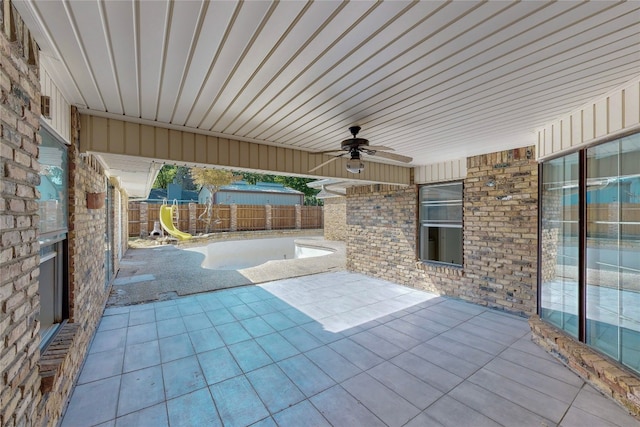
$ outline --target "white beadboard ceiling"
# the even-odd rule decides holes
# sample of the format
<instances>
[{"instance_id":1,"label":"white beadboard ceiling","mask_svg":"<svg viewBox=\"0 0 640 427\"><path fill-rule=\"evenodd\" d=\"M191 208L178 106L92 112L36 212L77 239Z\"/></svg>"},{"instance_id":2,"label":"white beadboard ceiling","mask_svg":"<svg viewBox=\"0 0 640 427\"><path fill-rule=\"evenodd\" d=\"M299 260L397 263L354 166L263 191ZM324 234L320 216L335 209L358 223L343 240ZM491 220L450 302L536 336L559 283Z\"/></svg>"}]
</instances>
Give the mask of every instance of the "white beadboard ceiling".
<instances>
[{"instance_id":1,"label":"white beadboard ceiling","mask_svg":"<svg viewBox=\"0 0 640 427\"><path fill-rule=\"evenodd\" d=\"M415 166L536 143L534 130L640 75L640 1L485 2L331 1L119 1L13 0L42 49L41 59L67 99L88 114L108 113L123 118L150 120L238 139L315 151L335 149L349 136L348 126L359 125L363 128L359 136L413 158Z\"/></svg>"}]
</instances>

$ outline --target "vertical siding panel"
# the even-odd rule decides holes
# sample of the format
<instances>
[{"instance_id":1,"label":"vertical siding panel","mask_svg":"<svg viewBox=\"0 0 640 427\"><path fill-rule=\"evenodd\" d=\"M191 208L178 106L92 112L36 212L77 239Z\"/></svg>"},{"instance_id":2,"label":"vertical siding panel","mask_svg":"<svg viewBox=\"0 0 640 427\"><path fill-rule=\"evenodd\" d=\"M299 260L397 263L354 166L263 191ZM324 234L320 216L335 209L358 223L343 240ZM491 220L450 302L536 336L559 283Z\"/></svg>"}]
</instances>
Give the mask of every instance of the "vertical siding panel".
<instances>
[{"instance_id":1,"label":"vertical siding panel","mask_svg":"<svg viewBox=\"0 0 640 427\"><path fill-rule=\"evenodd\" d=\"M609 125L608 130L610 132L615 132L623 129L623 91L613 94L609 97L608 112L608 121Z\"/></svg>"},{"instance_id":2,"label":"vertical siding panel","mask_svg":"<svg viewBox=\"0 0 640 427\"><path fill-rule=\"evenodd\" d=\"M569 118L560 121L560 125L561 129L560 128L561 148L563 149L567 149L571 147L571 141L572 143L571 134L571 119Z\"/></svg>"},{"instance_id":3,"label":"vertical siding panel","mask_svg":"<svg viewBox=\"0 0 640 427\"><path fill-rule=\"evenodd\" d=\"M244 168L249 167L250 167L251 161L251 153L249 145L249 143L244 141L240 141L239 144L239 165Z\"/></svg>"},{"instance_id":4,"label":"vertical siding panel","mask_svg":"<svg viewBox=\"0 0 640 427\"><path fill-rule=\"evenodd\" d=\"M155 144L156 148L154 157L165 160L169 159L169 133L168 129L160 128L156 127L154 132Z\"/></svg>"},{"instance_id":5,"label":"vertical siding panel","mask_svg":"<svg viewBox=\"0 0 640 427\"><path fill-rule=\"evenodd\" d=\"M276 147L272 146L268 146L268 162L267 169L270 170L277 170L277 151Z\"/></svg>"},{"instance_id":6,"label":"vertical siding panel","mask_svg":"<svg viewBox=\"0 0 640 427\"><path fill-rule=\"evenodd\" d=\"M107 120L107 132L109 152L113 153L122 154L124 153L124 125L122 121Z\"/></svg>"},{"instance_id":7,"label":"vertical siding panel","mask_svg":"<svg viewBox=\"0 0 640 427\"><path fill-rule=\"evenodd\" d=\"M140 155L140 125L128 122L125 122L124 137L124 144L125 154L132 155Z\"/></svg>"},{"instance_id":8,"label":"vertical siding panel","mask_svg":"<svg viewBox=\"0 0 640 427\"><path fill-rule=\"evenodd\" d=\"M583 142L588 141L594 139L595 135L595 124L594 122L595 118L594 113L595 115L595 106L591 105L583 110L582 115Z\"/></svg>"},{"instance_id":9,"label":"vertical siding panel","mask_svg":"<svg viewBox=\"0 0 640 427\"><path fill-rule=\"evenodd\" d=\"M609 118L608 109L608 99L606 98L595 103L595 138L606 136L608 132L608 116Z\"/></svg>"},{"instance_id":10,"label":"vertical siding panel","mask_svg":"<svg viewBox=\"0 0 640 427\"><path fill-rule=\"evenodd\" d=\"M169 136L169 158L174 161L178 161L181 160L183 142L182 139L182 132L175 130L169 130L168 134Z\"/></svg>"},{"instance_id":11,"label":"vertical siding panel","mask_svg":"<svg viewBox=\"0 0 640 427\"><path fill-rule=\"evenodd\" d=\"M195 155L195 134L190 132L182 132L182 161L187 162L194 162L196 158Z\"/></svg>"},{"instance_id":12,"label":"vertical siding panel","mask_svg":"<svg viewBox=\"0 0 640 427\"><path fill-rule=\"evenodd\" d=\"M208 159L210 164L223 165L230 165L231 160L231 156L230 151L231 149L229 140L215 137L208 137Z\"/></svg>"},{"instance_id":13,"label":"vertical siding panel","mask_svg":"<svg viewBox=\"0 0 640 427\"><path fill-rule=\"evenodd\" d=\"M263 170L268 170L269 160L269 147L265 145L260 145L259 147L258 160L258 167Z\"/></svg>"},{"instance_id":14,"label":"vertical siding panel","mask_svg":"<svg viewBox=\"0 0 640 427\"><path fill-rule=\"evenodd\" d=\"M572 115L571 118L572 134L572 138L571 145L574 146L581 144L583 141L583 135L582 131L583 127L582 120L582 113L580 112Z\"/></svg>"},{"instance_id":15,"label":"vertical siding panel","mask_svg":"<svg viewBox=\"0 0 640 427\"><path fill-rule=\"evenodd\" d=\"M551 126L547 126L549 127L545 127L543 132L544 148L545 154L548 154L553 153L552 135L552 131Z\"/></svg>"},{"instance_id":16,"label":"vertical siding panel","mask_svg":"<svg viewBox=\"0 0 640 427\"><path fill-rule=\"evenodd\" d=\"M636 82L624 89L624 127L627 128L640 124L640 82Z\"/></svg>"},{"instance_id":17,"label":"vertical siding panel","mask_svg":"<svg viewBox=\"0 0 640 427\"><path fill-rule=\"evenodd\" d=\"M207 150L207 136L199 134L196 134L194 144L194 153L196 161L206 163L208 159Z\"/></svg>"},{"instance_id":18,"label":"vertical siding panel","mask_svg":"<svg viewBox=\"0 0 640 427\"><path fill-rule=\"evenodd\" d=\"M140 126L140 154L144 157L148 157L152 158L158 156L156 148L157 142L155 138L156 133L154 127L145 125Z\"/></svg>"},{"instance_id":19,"label":"vertical siding panel","mask_svg":"<svg viewBox=\"0 0 640 427\"><path fill-rule=\"evenodd\" d=\"M229 163L228 161L229 166L233 166L238 167L240 166L240 152L239 141L233 140L228 140L229 146Z\"/></svg>"}]
</instances>

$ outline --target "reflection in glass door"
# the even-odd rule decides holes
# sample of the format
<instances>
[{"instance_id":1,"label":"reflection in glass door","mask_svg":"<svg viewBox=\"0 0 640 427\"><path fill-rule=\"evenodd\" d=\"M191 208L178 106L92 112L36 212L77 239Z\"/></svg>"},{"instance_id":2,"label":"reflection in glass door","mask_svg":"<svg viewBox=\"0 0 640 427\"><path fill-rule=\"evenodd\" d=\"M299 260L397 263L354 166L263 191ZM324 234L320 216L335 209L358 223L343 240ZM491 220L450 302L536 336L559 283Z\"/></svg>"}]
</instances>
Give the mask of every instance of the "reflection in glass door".
<instances>
[{"instance_id":1,"label":"reflection in glass door","mask_svg":"<svg viewBox=\"0 0 640 427\"><path fill-rule=\"evenodd\" d=\"M587 231L586 264L586 342L611 357L636 370L640 371L640 135L636 135L587 149L586 217Z\"/></svg>"}]
</instances>

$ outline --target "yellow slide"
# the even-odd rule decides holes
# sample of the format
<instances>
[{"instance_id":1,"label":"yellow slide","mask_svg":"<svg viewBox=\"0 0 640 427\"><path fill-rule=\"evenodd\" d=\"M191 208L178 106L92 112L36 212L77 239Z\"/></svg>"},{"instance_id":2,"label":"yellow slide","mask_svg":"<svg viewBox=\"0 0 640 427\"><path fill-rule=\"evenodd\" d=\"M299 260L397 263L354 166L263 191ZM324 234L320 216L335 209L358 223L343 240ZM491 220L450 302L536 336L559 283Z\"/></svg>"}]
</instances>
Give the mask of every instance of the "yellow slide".
<instances>
[{"instance_id":1,"label":"yellow slide","mask_svg":"<svg viewBox=\"0 0 640 427\"><path fill-rule=\"evenodd\" d=\"M160 208L160 222L162 227L167 233L176 238L180 240L187 240L193 237L191 234L181 231L176 228L173 223L173 210L178 208L174 205L170 206L166 205L162 205Z\"/></svg>"}]
</instances>

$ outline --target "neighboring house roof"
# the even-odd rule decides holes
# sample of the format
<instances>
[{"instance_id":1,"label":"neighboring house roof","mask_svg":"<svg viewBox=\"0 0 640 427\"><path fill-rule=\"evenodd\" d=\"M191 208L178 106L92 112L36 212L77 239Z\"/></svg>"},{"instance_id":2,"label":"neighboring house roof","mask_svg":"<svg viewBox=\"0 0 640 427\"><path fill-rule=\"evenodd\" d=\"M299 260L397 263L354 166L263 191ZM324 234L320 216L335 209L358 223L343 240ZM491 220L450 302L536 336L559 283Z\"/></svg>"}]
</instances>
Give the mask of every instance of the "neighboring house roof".
<instances>
[{"instance_id":1,"label":"neighboring house roof","mask_svg":"<svg viewBox=\"0 0 640 427\"><path fill-rule=\"evenodd\" d=\"M167 189L152 189L149 194L148 198L145 200L162 200L167 198ZM181 199L183 201L198 201L198 191L182 190L182 194Z\"/></svg>"},{"instance_id":2,"label":"neighboring house roof","mask_svg":"<svg viewBox=\"0 0 640 427\"><path fill-rule=\"evenodd\" d=\"M278 183L266 183L260 182L254 185L243 181L239 181L232 184L220 187L219 191L244 192L272 193L283 194L304 195L304 193L294 189L290 188Z\"/></svg>"}]
</instances>

